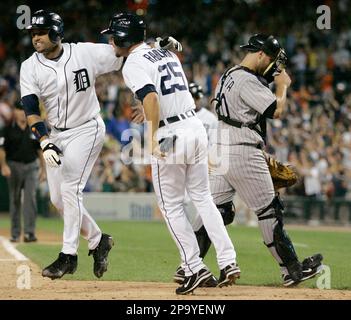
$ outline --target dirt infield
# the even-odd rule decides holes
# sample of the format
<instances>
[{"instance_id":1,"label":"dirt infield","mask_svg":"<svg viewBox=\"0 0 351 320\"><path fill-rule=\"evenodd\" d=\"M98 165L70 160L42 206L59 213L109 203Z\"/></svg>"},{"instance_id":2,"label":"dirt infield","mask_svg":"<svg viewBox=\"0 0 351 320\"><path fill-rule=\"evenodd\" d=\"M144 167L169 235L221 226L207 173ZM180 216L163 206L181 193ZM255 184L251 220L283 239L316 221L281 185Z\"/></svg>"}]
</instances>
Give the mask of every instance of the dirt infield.
<instances>
[{"instance_id":1,"label":"dirt infield","mask_svg":"<svg viewBox=\"0 0 351 320\"><path fill-rule=\"evenodd\" d=\"M1 267L0 280L0 299L8 300L19 299L54 300L70 300L74 299L83 300L142 300L146 299L151 300L246 300L267 299L271 300L318 299L351 299L351 291L333 290L324 290L300 288L284 288L248 286L234 286L226 288L197 288L194 294L186 296L178 296L174 293L177 285L172 283L134 282L110 281L78 281L58 280L54 281L42 277L40 267L29 261L16 261L12 255L7 252L2 244L0 246L0 263ZM18 289L17 284L20 276L17 273L18 267L22 265L30 266L31 289ZM40 236L43 242L55 242L61 240L56 237L54 238L50 234Z\"/></svg>"}]
</instances>

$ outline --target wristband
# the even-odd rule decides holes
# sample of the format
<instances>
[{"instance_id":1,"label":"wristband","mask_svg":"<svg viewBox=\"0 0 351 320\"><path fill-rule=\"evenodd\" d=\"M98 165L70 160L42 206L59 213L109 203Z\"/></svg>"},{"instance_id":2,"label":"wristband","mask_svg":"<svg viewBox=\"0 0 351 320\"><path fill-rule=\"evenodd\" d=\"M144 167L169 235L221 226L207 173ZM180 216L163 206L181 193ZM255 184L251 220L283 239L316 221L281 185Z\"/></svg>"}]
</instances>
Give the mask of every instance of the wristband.
<instances>
[{"instance_id":1,"label":"wristband","mask_svg":"<svg viewBox=\"0 0 351 320\"><path fill-rule=\"evenodd\" d=\"M40 121L31 126L31 130L32 132L39 141L40 141L41 138L45 136L48 136L48 132L46 127L43 121Z\"/></svg>"}]
</instances>

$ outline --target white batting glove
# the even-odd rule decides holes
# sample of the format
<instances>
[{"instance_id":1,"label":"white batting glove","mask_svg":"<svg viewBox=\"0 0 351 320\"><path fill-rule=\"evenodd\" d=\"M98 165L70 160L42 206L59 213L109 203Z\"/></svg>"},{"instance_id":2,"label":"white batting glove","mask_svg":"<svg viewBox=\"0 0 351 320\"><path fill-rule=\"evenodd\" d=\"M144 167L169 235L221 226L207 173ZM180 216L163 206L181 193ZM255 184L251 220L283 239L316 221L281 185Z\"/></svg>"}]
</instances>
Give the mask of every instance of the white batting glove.
<instances>
[{"instance_id":1,"label":"white batting glove","mask_svg":"<svg viewBox=\"0 0 351 320\"><path fill-rule=\"evenodd\" d=\"M43 151L43 156L47 165L51 167L57 168L61 165L60 156L61 154L62 156L62 151L54 144L49 141L49 139L44 139L46 140L41 141L40 145Z\"/></svg>"},{"instance_id":2,"label":"white batting glove","mask_svg":"<svg viewBox=\"0 0 351 320\"><path fill-rule=\"evenodd\" d=\"M179 52L183 51L182 50L182 46L181 43L174 38L170 36L164 38L158 37L156 38L155 47L155 48L160 49L175 50Z\"/></svg>"}]
</instances>

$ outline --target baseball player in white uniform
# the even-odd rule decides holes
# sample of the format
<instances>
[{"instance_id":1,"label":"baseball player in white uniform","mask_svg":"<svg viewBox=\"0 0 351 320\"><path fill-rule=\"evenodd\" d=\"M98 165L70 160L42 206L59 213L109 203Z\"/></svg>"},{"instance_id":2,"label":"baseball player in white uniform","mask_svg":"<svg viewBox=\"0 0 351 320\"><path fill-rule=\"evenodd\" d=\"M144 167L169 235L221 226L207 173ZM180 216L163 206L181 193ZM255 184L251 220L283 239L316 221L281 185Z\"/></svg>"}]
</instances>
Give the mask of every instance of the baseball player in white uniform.
<instances>
[{"instance_id":1,"label":"baseball player in white uniform","mask_svg":"<svg viewBox=\"0 0 351 320\"><path fill-rule=\"evenodd\" d=\"M187 294L213 276L199 256L199 249L193 230L183 210L185 187L204 223L216 250L218 263L221 273L219 281L219 286L232 284L241 272L236 263L236 254L219 212L213 202L209 189L207 155L207 139L206 132L200 120L196 117L194 101L188 89L188 84L180 63L176 55L167 50L158 50L152 48L144 42L145 36L145 24L141 18L133 14L119 13L114 16L110 22L109 28L101 32L111 35L110 42L113 46L117 56L127 57L122 71L124 79L127 85L142 102L152 135L152 168L153 182L159 205L171 234L179 250L186 278L183 284L176 289L176 294Z\"/></svg>"},{"instance_id":2,"label":"baseball player in white uniform","mask_svg":"<svg viewBox=\"0 0 351 320\"><path fill-rule=\"evenodd\" d=\"M195 102L195 111L197 116L205 127L209 143L209 146L214 140L214 135L216 135L216 131L218 124L218 119L212 112L202 107L201 100L203 97L203 90L201 86L195 82L191 82L189 85L189 90ZM204 258L210 247L211 242L205 229L200 215L196 211L194 212L190 210L191 200L187 192L185 192L184 205L184 210L188 219L192 226L198 243L200 252L199 253L200 258ZM185 271L180 264L173 277L174 282L181 284L183 284L185 279ZM215 277L211 277L200 286L207 287L215 287L219 284ZM221 209L220 211L222 215Z\"/></svg>"},{"instance_id":3,"label":"baseball player in white uniform","mask_svg":"<svg viewBox=\"0 0 351 320\"><path fill-rule=\"evenodd\" d=\"M219 140L217 144L227 146L226 159L230 169L223 175L210 174L210 180L212 195L217 206L232 200L235 190L246 205L256 213L264 242L280 266L284 285L291 286L314 276L321 271L322 256L318 254L307 258L300 264L292 243L283 226L283 205L279 197L279 193L275 194L272 180L262 149L265 142L265 134L266 118L276 118L280 116L286 103L286 93L291 81L284 68L287 59L284 51L277 40L272 36L257 34L250 38L249 44L241 47L249 51L240 64L226 71L218 83L215 94L216 108L219 120L218 131L229 130L229 140ZM276 95L273 94L267 84L274 80L276 87Z\"/></svg>"},{"instance_id":4,"label":"baseball player in white uniform","mask_svg":"<svg viewBox=\"0 0 351 320\"><path fill-rule=\"evenodd\" d=\"M100 278L107 269L108 262L107 257L114 243L111 236L103 233L84 207L82 199L84 187L103 145L105 132L105 125L99 114L100 109L94 86L96 77L102 74L120 69L124 58L116 58L112 45L106 44L80 43L62 43L64 31L63 22L60 16L54 13L40 10L33 14L31 24L26 28L30 31L35 53L21 64L20 81L22 102L27 116L27 121L40 143L47 166L47 174L51 201L63 216L64 221L63 246L58 258L50 265L42 270L42 275L53 279L60 278L67 273L74 273L77 267L77 254L80 233L88 241L89 255L93 255L94 261L94 266L93 270L96 277ZM40 115L39 104L39 98L43 102L47 115L47 120L51 128L50 136Z\"/></svg>"}]
</instances>

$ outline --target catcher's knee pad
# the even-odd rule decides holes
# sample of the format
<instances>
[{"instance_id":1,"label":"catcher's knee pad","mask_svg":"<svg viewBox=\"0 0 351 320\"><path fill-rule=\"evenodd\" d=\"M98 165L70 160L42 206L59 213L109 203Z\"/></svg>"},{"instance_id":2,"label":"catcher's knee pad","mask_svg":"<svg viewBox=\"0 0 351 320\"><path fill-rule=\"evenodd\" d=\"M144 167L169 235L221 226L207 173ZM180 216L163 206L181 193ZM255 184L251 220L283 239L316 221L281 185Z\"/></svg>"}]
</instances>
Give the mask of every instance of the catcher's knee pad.
<instances>
[{"instance_id":1,"label":"catcher's knee pad","mask_svg":"<svg viewBox=\"0 0 351 320\"><path fill-rule=\"evenodd\" d=\"M199 230L195 232L195 233L200 251L199 257L204 258L208 251L211 245L211 241L206 230L204 226L202 226Z\"/></svg>"},{"instance_id":2,"label":"catcher's knee pad","mask_svg":"<svg viewBox=\"0 0 351 320\"><path fill-rule=\"evenodd\" d=\"M217 207L222 216L224 223L224 225L227 225L232 223L234 219L235 215L235 207L232 201L223 204L217 205Z\"/></svg>"},{"instance_id":3,"label":"catcher's knee pad","mask_svg":"<svg viewBox=\"0 0 351 320\"><path fill-rule=\"evenodd\" d=\"M297 281L302 275L302 267L298 260L295 250L291 241L289 237L285 231L283 227L283 212L284 206L278 194L269 205L257 214L259 222L261 225L264 220L268 220L264 227L266 230L270 229L272 233L271 235L266 235L265 244L268 248L274 247L277 254L282 262L280 265L287 268L291 276ZM273 241L267 243L268 238L271 239L273 238Z\"/></svg>"}]
</instances>

